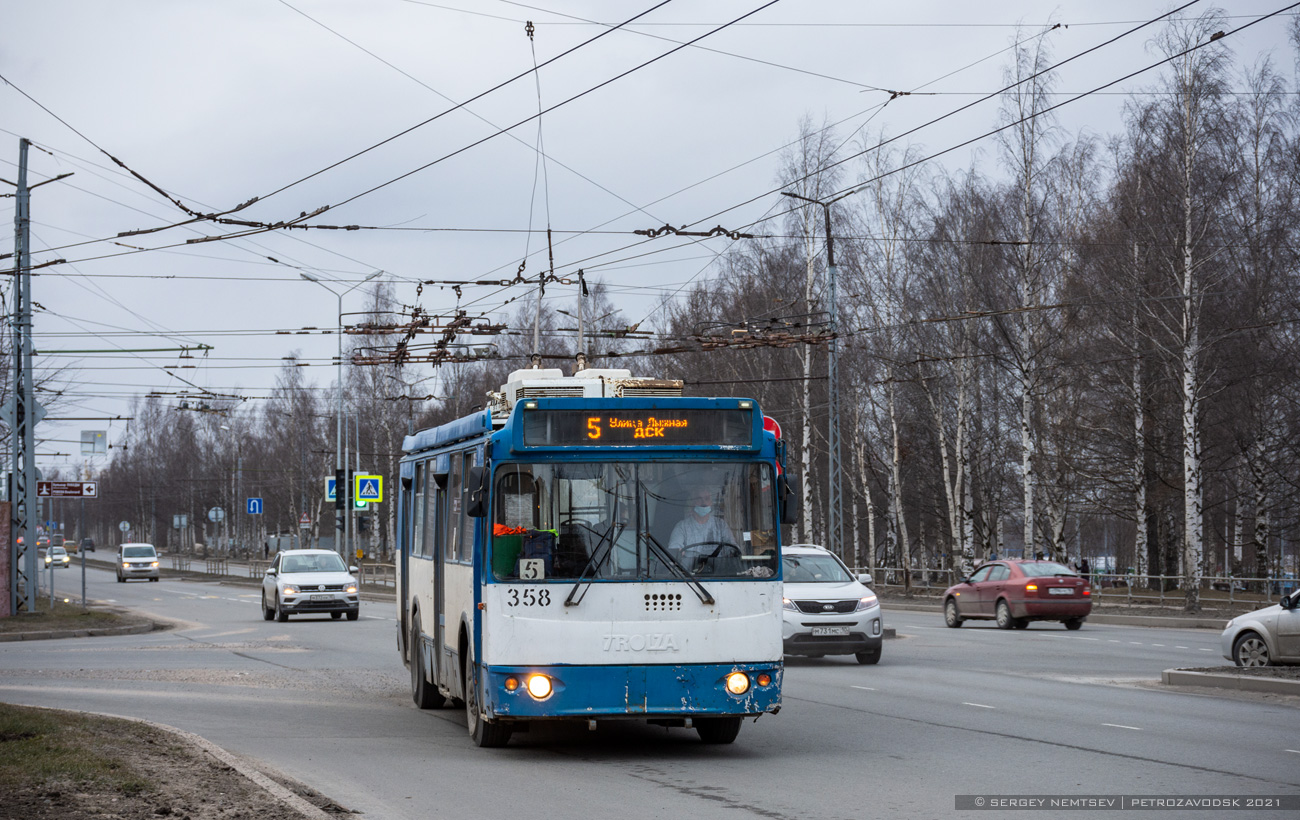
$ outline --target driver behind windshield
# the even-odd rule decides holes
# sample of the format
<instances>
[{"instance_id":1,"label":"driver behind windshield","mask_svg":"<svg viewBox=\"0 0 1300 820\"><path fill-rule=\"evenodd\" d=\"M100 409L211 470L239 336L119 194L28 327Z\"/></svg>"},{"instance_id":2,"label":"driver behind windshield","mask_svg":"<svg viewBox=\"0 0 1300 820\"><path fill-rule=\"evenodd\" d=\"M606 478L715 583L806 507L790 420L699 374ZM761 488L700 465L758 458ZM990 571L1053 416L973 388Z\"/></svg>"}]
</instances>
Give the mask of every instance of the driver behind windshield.
<instances>
[{"instance_id":1,"label":"driver behind windshield","mask_svg":"<svg viewBox=\"0 0 1300 820\"><path fill-rule=\"evenodd\" d=\"M721 545L737 546L734 536L713 502L712 491L706 487L699 487L691 493L688 501L690 505L684 517L674 528L670 536L668 547L686 559L697 558L715 553Z\"/></svg>"}]
</instances>

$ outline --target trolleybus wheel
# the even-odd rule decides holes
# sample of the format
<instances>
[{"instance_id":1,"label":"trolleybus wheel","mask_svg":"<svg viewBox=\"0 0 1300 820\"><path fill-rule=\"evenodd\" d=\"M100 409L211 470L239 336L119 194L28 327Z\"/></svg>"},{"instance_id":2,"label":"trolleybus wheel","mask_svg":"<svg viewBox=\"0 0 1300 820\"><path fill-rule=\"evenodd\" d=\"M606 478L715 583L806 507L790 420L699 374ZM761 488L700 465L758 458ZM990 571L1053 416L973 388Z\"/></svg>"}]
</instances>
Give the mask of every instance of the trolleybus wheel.
<instances>
[{"instance_id":1,"label":"trolleybus wheel","mask_svg":"<svg viewBox=\"0 0 1300 820\"><path fill-rule=\"evenodd\" d=\"M697 732L704 743L713 744L729 744L735 741L741 727L743 718L739 716L733 717L697 718L693 721Z\"/></svg>"},{"instance_id":2,"label":"trolleybus wheel","mask_svg":"<svg viewBox=\"0 0 1300 820\"><path fill-rule=\"evenodd\" d=\"M512 727L508 724L486 720L480 713L478 700L479 694L477 690L477 669L472 645L467 648L463 678L464 684L464 698L468 731L476 746L487 748L501 747L507 744L512 733Z\"/></svg>"},{"instance_id":3,"label":"trolleybus wheel","mask_svg":"<svg viewBox=\"0 0 1300 820\"><path fill-rule=\"evenodd\" d=\"M436 687L428 682L424 675L423 654L422 643L419 639L420 631L420 622L418 614L413 621L410 641L411 653L410 667L411 671L411 685L413 701L421 709L429 709L442 708L445 704L446 699Z\"/></svg>"}]
</instances>

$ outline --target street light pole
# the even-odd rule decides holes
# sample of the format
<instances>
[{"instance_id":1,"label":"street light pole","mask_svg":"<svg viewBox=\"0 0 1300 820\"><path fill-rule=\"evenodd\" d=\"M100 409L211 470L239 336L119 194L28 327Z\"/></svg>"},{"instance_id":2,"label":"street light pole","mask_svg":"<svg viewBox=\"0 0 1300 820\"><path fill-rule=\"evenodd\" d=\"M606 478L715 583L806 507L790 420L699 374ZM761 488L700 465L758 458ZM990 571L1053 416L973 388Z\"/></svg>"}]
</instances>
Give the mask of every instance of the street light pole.
<instances>
[{"instance_id":1,"label":"street light pole","mask_svg":"<svg viewBox=\"0 0 1300 820\"><path fill-rule=\"evenodd\" d=\"M344 392L343 371L343 297L359 286L381 275L384 271L376 271L345 290L336 291L320 279L305 272L300 272L301 278L319 285L336 296L338 301L338 347L337 362L338 394L336 410L336 510L342 509L341 515L336 512L336 532L342 533L342 539L336 546L340 555L346 560L348 556L347 552L348 540L347 526L348 516L346 506L340 508L337 499L341 497L346 498L346 487L340 485L340 481L346 482L347 478L343 458L343 396Z\"/></svg>"},{"instance_id":2,"label":"street light pole","mask_svg":"<svg viewBox=\"0 0 1300 820\"><path fill-rule=\"evenodd\" d=\"M838 355L837 338L836 266L834 256L830 206L834 200L826 202L783 191L783 195L823 207L825 220L829 297L828 388L829 419L828 432L828 549L844 559L842 533L842 502L840 464L839 401L837 366ZM856 565L857 555L849 563Z\"/></svg>"}]
</instances>

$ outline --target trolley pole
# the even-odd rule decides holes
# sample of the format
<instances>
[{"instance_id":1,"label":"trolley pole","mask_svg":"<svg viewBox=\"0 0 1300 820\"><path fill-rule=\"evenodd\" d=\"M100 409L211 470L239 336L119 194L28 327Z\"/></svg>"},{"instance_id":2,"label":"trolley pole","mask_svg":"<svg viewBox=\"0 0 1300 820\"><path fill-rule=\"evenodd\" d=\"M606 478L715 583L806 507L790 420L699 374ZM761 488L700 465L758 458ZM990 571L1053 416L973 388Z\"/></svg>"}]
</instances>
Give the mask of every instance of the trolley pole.
<instances>
[{"instance_id":1,"label":"trolley pole","mask_svg":"<svg viewBox=\"0 0 1300 820\"><path fill-rule=\"evenodd\" d=\"M843 528L840 456L838 369L837 273L833 249L830 203L787 192L782 192L786 196L820 206L824 211L827 258L829 298L828 389L828 504L827 549L844 559L842 532ZM849 564L856 565L856 555Z\"/></svg>"}]
</instances>

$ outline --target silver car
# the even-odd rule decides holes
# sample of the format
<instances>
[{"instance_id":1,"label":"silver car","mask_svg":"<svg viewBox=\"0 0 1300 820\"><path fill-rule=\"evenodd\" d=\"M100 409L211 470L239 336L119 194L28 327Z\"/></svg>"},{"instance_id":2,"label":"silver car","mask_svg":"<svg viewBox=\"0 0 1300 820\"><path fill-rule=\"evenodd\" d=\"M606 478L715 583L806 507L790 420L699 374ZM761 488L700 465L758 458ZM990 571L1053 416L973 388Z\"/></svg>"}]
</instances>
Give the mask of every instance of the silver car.
<instances>
[{"instance_id":1,"label":"silver car","mask_svg":"<svg viewBox=\"0 0 1300 820\"><path fill-rule=\"evenodd\" d=\"M1224 657L1243 667L1255 667L1300 662L1300 590L1282 598L1278 604L1238 616L1229 621L1220 638Z\"/></svg>"},{"instance_id":2,"label":"silver car","mask_svg":"<svg viewBox=\"0 0 1300 820\"><path fill-rule=\"evenodd\" d=\"M783 592L783 644L785 654L818 657L830 654L853 654L860 664L879 663L882 651L883 628L881 610L877 596L865 584L872 582L869 575L854 577L837 556L820 546L794 545L782 549Z\"/></svg>"},{"instance_id":3,"label":"silver car","mask_svg":"<svg viewBox=\"0 0 1300 820\"><path fill-rule=\"evenodd\" d=\"M116 569L117 581L122 583L131 578L146 578L151 581L160 581L160 564L157 553L153 545L146 543L124 543L119 546Z\"/></svg>"},{"instance_id":4,"label":"silver car","mask_svg":"<svg viewBox=\"0 0 1300 820\"><path fill-rule=\"evenodd\" d=\"M264 619L285 622L291 614L329 614L334 620L346 615L352 622L359 618L359 585L355 575L357 568L347 566L338 554L327 550L288 550L276 554L264 577L261 605Z\"/></svg>"}]
</instances>

